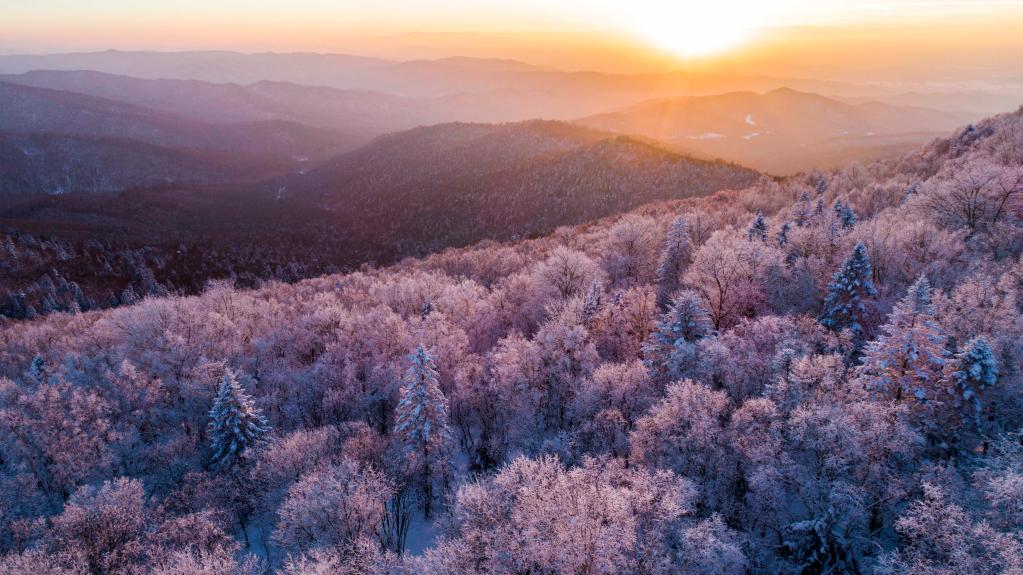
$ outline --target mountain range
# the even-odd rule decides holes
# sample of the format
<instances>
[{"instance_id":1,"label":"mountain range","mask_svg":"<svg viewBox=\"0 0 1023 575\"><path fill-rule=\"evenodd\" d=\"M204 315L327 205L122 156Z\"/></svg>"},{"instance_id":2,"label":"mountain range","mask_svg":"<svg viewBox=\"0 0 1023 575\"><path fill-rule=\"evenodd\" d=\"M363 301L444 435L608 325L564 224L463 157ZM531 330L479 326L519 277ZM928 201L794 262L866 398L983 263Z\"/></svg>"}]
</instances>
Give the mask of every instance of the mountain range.
<instances>
[{"instance_id":1,"label":"mountain range","mask_svg":"<svg viewBox=\"0 0 1023 575\"><path fill-rule=\"evenodd\" d=\"M783 88L760 94L752 92L736 92L711 96L695 96L655 100L641 103L619 111L587 117L577 121L582 125L617 133L637 134L661 141L679 149L704 156L724 158L772 173L787 174L805 170L809 164L820 168L835 167L853 160L867 160L910 149L974 119L972 114L943 112L922 107L896 106L876 102L848 103L818 95ZM864 148L876 150L865 154Z\"/></svg>"}]
</instances>

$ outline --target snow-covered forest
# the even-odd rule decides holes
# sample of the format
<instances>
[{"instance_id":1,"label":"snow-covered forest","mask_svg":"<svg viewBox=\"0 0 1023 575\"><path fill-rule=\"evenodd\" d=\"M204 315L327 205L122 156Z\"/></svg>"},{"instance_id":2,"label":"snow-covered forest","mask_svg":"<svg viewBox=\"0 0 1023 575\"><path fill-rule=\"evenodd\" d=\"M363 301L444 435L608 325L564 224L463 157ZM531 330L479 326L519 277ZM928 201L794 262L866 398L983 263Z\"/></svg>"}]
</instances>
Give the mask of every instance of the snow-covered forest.
<instances>
[{"instance_id":1,"label":"snow-covered forest","mask_svg":"<svg viewBox=\"0 0 1023 575\"><path fill-rule=\"evenodd\" d=\"M148 296L120 308L0 323L0 574L530 574L876 574L1007 575L1023 570L1023 110L985 121L896 160L760 182L746 189L656 204L535 239L477 244L386 267L243 290L213 281L201 296Z\"/></svg>"}]
</instances>

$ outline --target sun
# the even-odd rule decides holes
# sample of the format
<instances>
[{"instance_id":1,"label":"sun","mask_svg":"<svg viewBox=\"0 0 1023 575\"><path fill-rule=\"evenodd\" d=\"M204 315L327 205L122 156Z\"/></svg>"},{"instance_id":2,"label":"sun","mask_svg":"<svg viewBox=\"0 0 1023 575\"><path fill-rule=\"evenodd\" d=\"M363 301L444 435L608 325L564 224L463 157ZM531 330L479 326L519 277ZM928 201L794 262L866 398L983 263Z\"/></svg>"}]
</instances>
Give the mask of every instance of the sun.
<instances>
[{"instance_id":1,"label":"sun","mask_svg":"<svg viewBox=\"0 0 1023 575\"><path fill-rule=\"evenodd\" d=\"M634 0L629 11L633 32L652 44L677 56L689 58L711 56L735 47L750 39L754 29L753 14L756 10L756 3L737 0Z\"/></svg>"}]
</instances>

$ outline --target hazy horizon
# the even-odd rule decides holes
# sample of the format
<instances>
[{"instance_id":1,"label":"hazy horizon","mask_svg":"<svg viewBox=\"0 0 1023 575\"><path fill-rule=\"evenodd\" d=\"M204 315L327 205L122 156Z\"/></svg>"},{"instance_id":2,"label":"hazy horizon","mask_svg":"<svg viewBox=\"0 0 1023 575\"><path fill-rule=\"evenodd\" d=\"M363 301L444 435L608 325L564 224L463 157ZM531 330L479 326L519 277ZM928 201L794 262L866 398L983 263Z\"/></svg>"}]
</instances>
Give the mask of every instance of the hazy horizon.
<instances>
[{"instance_id":1,"label":"hazy horizon","mask_svg":"<svg viewBox=\"0 0 1023 575\"><path fill-rule=\"evenodd\" d=\"M543 67L621 73L644 73L674 70L720 71L882 82L902 77L961 80L993 71L1016 72L1023 50L1015 38L1023 21L1023 3L1015 1L928 0L811 2L807 0L692 2L639 1L623 5L608 1L547 3L531 0L512 7L496 2L393 0L368 6L346 2L221 2L213 6L191 0L179 2L151 2L141 7L114 0L103 0L84 6L64 0L32 3L0 2L7 16L0 25L0 53L9 55L104 51L191 51L224 50L248 53L338 53L401 60L432 59L460 56L512 59Z\"/></svg>"}]
</instances>

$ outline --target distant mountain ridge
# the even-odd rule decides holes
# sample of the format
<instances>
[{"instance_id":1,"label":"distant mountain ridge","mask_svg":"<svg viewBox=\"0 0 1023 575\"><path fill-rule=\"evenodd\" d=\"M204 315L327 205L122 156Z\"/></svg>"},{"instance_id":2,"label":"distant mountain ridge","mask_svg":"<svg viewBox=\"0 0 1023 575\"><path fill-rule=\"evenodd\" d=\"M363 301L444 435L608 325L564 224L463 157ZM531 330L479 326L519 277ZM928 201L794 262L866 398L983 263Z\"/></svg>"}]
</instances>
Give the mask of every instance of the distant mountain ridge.
<instances>
[{"instance_id":1,"label":"distant mountain ridge","mask_svg":"<svg viewBox=\"0 0 1023 575\"><path fill-rule=\"evenodd\" d=\"M364 140L282 119L214 124L128 103L64 91L0 82L0 184L0 193L112 192L139 186L205 184L250 181L299 170L308 163L347 151Z\"/></svg>"},{"instance_id":2,"label":"distant mountain ridge","mask_svg":"<svg viewBox=\"0 0 1023 575\"><path fill-rule=\"evenodd\" d=\"M0 82L0 130L12 133L56 133L91 137L132 139L159 146L296 157L331 154L331 148L341 149L345 148L343 136L296 123L280 120L213 125L126 103L69 92Z\"/></svg>"},{"instance_id":3,"label":"distant mountain ridge","mask_svg":"<svg viewBox=\"0 0 1023 575\"><path fill-rule=\"evenodd\" d=\"M785 174L815 168L826 168L853 160L869 160L871 143L886 151L893 144L909 147L917 146L973 119L972 115L946 112L911 106L896 106L877 102L847 103L820 95L783 88L760 94L747 91L708 96L693 96L652 100L614 112L581 118L577 124L613 132L639 134L703 156L719 157L773 173ZM848 152L857 147L864 148L857 153Z\"/></svg>"},{"instance_id":4,"label":"distant mountain ridge","mask_svg":"<svg viewBox=\"0 0 1023 575\"><path fill-rule=\"evenodd\" d=\"M630 104L640 99L690 93L717 93L735 90L768 90L784 86L813 91L840 91L851 96L870 96L878 93L877 88L801 78L780 78L728 73L691 72L674 70L661 73L619 74L589 71L568 71L538 67L520 61L469 57L400 61L341 54L292 53L266 53L250 54L221 51L159 52L110 50L103 52L33 55L0 55L0 74L19 74L35 70L88 70L147 79L181 79L246 85L265 80L348 89L379 91L407 97L430 97L494 91L541 92L554 91L575 94L582 104L600 96L602 109Z\"/></svg>"}]
</instances>

